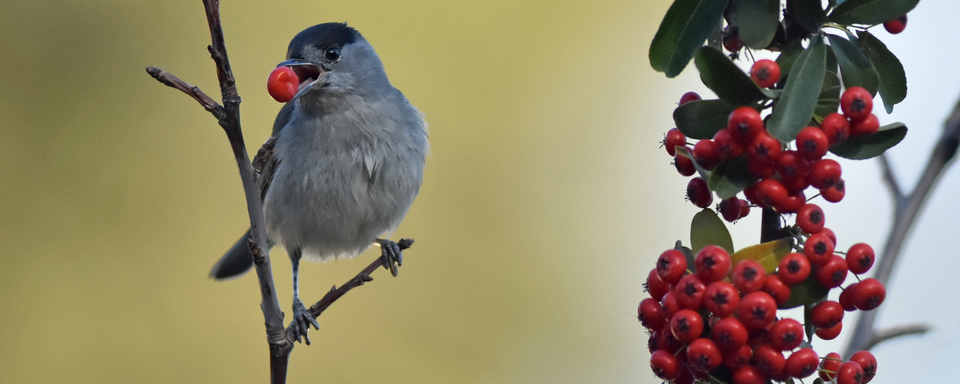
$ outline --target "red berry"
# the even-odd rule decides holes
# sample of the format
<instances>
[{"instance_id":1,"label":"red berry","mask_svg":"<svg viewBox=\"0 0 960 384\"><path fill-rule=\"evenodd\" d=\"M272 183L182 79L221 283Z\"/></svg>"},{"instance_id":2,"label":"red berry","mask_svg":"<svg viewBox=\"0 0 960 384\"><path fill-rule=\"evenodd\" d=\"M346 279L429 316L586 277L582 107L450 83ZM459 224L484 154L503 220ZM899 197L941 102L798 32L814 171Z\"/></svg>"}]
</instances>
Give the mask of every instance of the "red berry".
<instances>
[{"instance_id":1,"label":"red berry","mask_svg":"<svg viewBox=\"0 0 960 384\"><path fill-rule=\"evenodd\" d=\"M734 53L738 51L743 48L743 43L739 37L737 32L733 29L732 33L728 33L723 37L722 42L723 45L729 52Z\"/></svg>"},{"instance_id":2,"label":"red berry","mask_svg":"<svg viewBox=\"0 0 960 384\"><path fill-rule=\"evenodd\" d=\"M740 218L743 218L749 215L750 211L750 203L746 200L740 199Z\"/></svg>"},{"instance_id":3,"label":"red berry","mask_svg":"<svg viewBox=\"0 0 960 384\"><path fill-rule=\"evenodd\" d=\"M865 384L870 382L875 377L877 369L877 361L875 356L870 351L858 351L852 355L850 360L860 365L863 370L864 374L862 383Z\"/></svg>"},{"instance_id":4,"label":"red berry","mask_svg":"<svg viewBox=\"0 0 960 384\"><path fill-rule=\"evenodd\" d=\"M767 326L775 319L777 310L776 303L770 295L764 292L753 292L743 297L737 307L736 315L743 325L749 329L761 329Z\"/></svg>"},{"instance_id":5,"label":"red berry","mask_svg":"<svg viewBox=\"0 0 960 384\"><path fill-rule=\"evenodd\" d=\"M749 335L748 331L744 325L738 320L732 317L725 317L714 324L711 330L711 337L720 350L731 351L736 350L747 343Z\"/></svg>"},{"instance_id":6,"label":"red berry","mask_svg":"<svg viewBox=\"0 0 960 384\"><path fill-rule=\"evenodd\" d=\"M687 185L686 194L687 200L691 201L696 206L700 208L706 208L713 202L713 195L708 186L706 181L699 177L697 177L690 180Z\"/></svg>"},{"instance_id":7,"label":"red berry","mask_svg":"<svg viewBox=\"0 0 960 384\"><path fill-rule=\"evenodd\" d=\"M842 200L845 195L845 184L843 180L839 179L831 186L820 190L820 194L825 200L829 202L836 203Z\"/></svg>"},{"instance_id":8,"label":"red berry","mask_svg":"<svg viewBox=\"0 0 960 384\"><path fill-rule=\"evenodd\" d=\"M762 344L755 349L753 357L753 365L757 367L761 372L770 377L779 375L785 367L785 359L781 351L777 350L766 344Z\"/></svg>"},{"instance_id":9,"label":"red berry","mask_svg":"<svg viewBox=\"0 0 960 384\"><path fill-rule=\"evenodd\" d=\"M732 278L733 284L740 292L744 294L757 291L762 288L766 277L766 273L761 264L754 260L743 260L734 267L732 274Z\"/></svg>"},{"instance_id":10,"label":"red berry","mask_svg":"<svg viewBox=\"0 0 960 384\"><path fill-rule=\"evenodd\" d=\"M718 210L723 218L727 221L732 223L739 219L741 215L742 211L741 200L735 196L723 200L719 203ZM749 212L749 207L746 211Z\"/></svg>"},{"instance_id":11,"label":"red berry","mask_svg":"<svg viewBox=\"0 0 960 384\"><path fill-rule=\"evenodd\" d=\"M782 179L797 179L804 180L809 164L806 160L802 159L796 151L783 151L777 160L777 171Z\"/></svg>"},{"instance_id":12,"label":"red berry","mask_svg":"<svg viewBox=\"0 0 960 384\"><path fill-rule=\"evenodd\" d=\"M841 176L841 167L837 162L831 159L822 159L813 164L808 175L808 180L811 186L818 189L822 189L830 187L840 180Z\"/></svg>"},{"instance_id":13,"label":"red berry","mask_svg":"<svg viewBox=\"0 0 960 384\"><path fill-rule=\"evenodd\" d=\"M756 191L756 196L759 201L758 202L762 205L770 207L778 205L787 199L788 195L785 187L777 181L772 179L764 179L757 184Z\"/></svg>"},{"instance_id":14,"label":"red berry","mask_svg":"<svg viewBox=\"0 0 960 384\"><path fill-rule=\"evenodd\" d=\"M729 114L727 124L727 129L735 140L745 145L750 143L756 135L763 130L763 122L758 111L750 107L739 107Z\"/></svg>"},{"instance_id":15,"label":"red berry","mask_svg":"<svg viewBox=\"0 0 960 384\"><path fill-rule=\"evenodd\" d=\"M840 256L833 255L824 264L819 266L816 272L816 279L821 285L827 288L835 288L840 286L846 278L848 271L846 260Z\"/></svg>"},{"instance_id":16,"label":"red berry","mask_svg":"<svg viewBox=\"0 0 960 384\"><path fill-rule=\"evenodd\" d=\"M846 89L841 96L840 105L841 109L846 117L850 119L851 123L863 120L872 112L873 97L864 87L855 86Z\"/></svg>"},{"instance_id":17,"label":"red berry","mask_svg":"<svg viewBox=\"0 0 960 384\"><path fill-rule=\"evenodd\" d=\"M657 273L657 269L655 268L650 271L644 285L645 289L650 295L653 299L658 301L662 299L663 295L669 291L669 284L661 280Z\"/></svg>"},{"instance_id":18,"label":"red berry","mask_svg":"<svg viewBox=\"0 0 960 384\"><path fill-rule=\"evenodd\" d=\"M658 333L659 335L659 339L657 343L658 350L662 350L674 354L681 349L685 344L676 339L671 330L669 321Z\"/></svg>"},{"instance_id":19,"label":"red berry","mask_svg":"<svg viewBox=\"0 0 960 384\"><path fill-rule=\"evenodd\" d=\"M777 275L768 275L765 279L762 291L767 293L773 297L778 306L783 305L790 298L791 292L790 288L784 283L780 279Z\"/></svg>"},{"instance_id":20,"label":"red berry","mask_svg":"<svg viewBox=\"0 0 960 384\"><path fill-rule=\"evenodd\" d=\"M850 247L847 253L846 258L850 272L858 275L867 272L872 266L875 260L875 254L872 248L868 244L862 243L857 243Z\"/></svg>"},{"instance_id":21,"label":"red berry","mask_svg":"<svg viewBox=\"0 0 960 384\"><path fill-rule=\"evenodd\" d=\"M655 375L665 380L672 380L676 378L680 375L680 365L676 357L672 354L663 350L659 350L652 353L650 362L650 366Z\"/></svg>"},{"instance_id":22,"label":"red berry","mask_svg":"<svg viewBox=\"0 0 960 384\"><path fill-rule=\"evenodd\" d=\"M638 318L642 325L647 328L653 330L660 330L666 322L663 309L658 301L650 298L648 298L641 301L638 308Z\"/></svg>"},{"instance_id":23,"label":"red berry","mask_svg":"<svg viewBox=\"0 0 960 384\"><path fill-rule=\"evenodd\" d=\"M838 301L846 312L851 312L857 309L853 302L853 296L854 288L858 283L853 283L843 289L838 299Z\"/></svg>"},{"instance_id":24,"label":"red berry","mask_svg":"<svg viewBox=\"0 0 960 384\"><path fill-rule=\"evenodd\" d=\"M830 328L819 328L814 332L818 337L824 340L832 340L836 338L841 332L843 323L841 322Z\"/></svg>"},{"instance_id":25,"label":"red berry","mask_svg":"<svg viewBox=\"0 0 960 384\"><path fill-rule=\"evenodd\" d=\"M267 86L268 92L272 98L279 102L287 102L293 99L298 92L299 82L299 78L295 71L291 68L286 66L281 66L276 68L269 74Z\"/></svg>"},{"instance_id":26,"label":"red berry","mask_svg":"<svg viewBox=\"0 0 960 384\"><path fill-rule=\"evenodd\" d=\"M791 253L782 258L779 264L777 275L782 282L789 286L797 285L807 279L811 271L811 266L809 261L803 254L797 253Z\"/></svg>"},{"instance_id":27,"label":"red berry","mask_svg":"<svg viewBox=\"0 0 960 384\"><path fill-rule=\"evenodd\" d=\"M892 34L898 34L902 32L905 28L907 23L907 16L905 15L896 19L888 21L883 23L883 25L886 31Z\"/></svg>"},{"instance_id":28,"label":"red berry","mask_svg":"<svg viewBox=\"0 0 960 384\"><path fill-rule=\"evenodd\" d=\"M660 302L664 312L664 317L668 319L672 318L678 311L682 309L679 303L676 298L676 293L671 290L663 296Z\"/></svg>"},{"instance_id":29,"label":"red berry","mask_svg":"<svg viewBox=\"0 0 960 384\"><path fill-rule=\"evenodd\" d=\"M791 354L792 355L786 359L785 370L790 377L802 379L811 375L818 370L820 361L819 357L812 348L804 348Z\"/></svg>"},{"instance_id":30,"label":"red berry","mask_svg":"<svg viewBox=\"0 0 960 384\"><path fill-rule=\"evenodd\" d=\"M718 146L711 140L701 140L694 145L693 152L694 161L703 168L707 170L712 170L723 160L720 154Z\"/></svg>"},{"instance_id":31,"label":"red berry","mask_svg":"<svg viewBox=\"0 0 960 384\"><path fill-rule=\"evenodd\" d=\"M710 284L706 289L704 296L703 306L717 317L726 317L732 315L739 304L740 298L739 293L731 283L724 281L718 281Z\"/></svg>"},{"instance_id":32,"label":"red berry","mask_svg":"<svg viewBox=\"0 0 960 384\"><path fill-rule=\"evenodd\" d=\"M841 304L835 301L831 301L827 300L819 303L812 308L810 320L813 325L818 328L831 328L843 320L844 312Z\"/></svg>"},{"instance_id":33,"label":"red berry","mask_svg":"<svg viewBox=\"0 0 960 384\"><path fill-rule=\"evenodd\" d=\"M821 265L825 264L834 254L834 244L826 234L822 232L810 236L806 241L804 245L804 254L812 264Z\"/></svg>"},{"instance_id":34,"label":"red berry","mask_svg":"<svg viewBox=\"0 0 960 384\"><path fill-rule=\"evenodd\" d=\"M701 98L699 94L691 91L692 92L687 92L682 95L679 102L679 105L683 105L689 102L693 101L697 101L701 100Z\"/></svg>"},{"instance_id":35,"label":"red berry","mask_svg":"<svg viewBox=\"0 0 960 384\"><path fill-rule=\"evenodd\" d=\"M723 365L733 371L739 370L748 364L753 354L752 348L746 345L739 346L741 347L725 352L723 358Z\"/></svg>"},{"instance_id":36,"label":"red berry","mask_svg":"<svg viewBox=\"0 0 960 384\"><path fill-rule=\"evenodd\" d=\"M744 147L739 142L734 139L729 130L721 129L714 135L713 139L718 153L722 159L731 159L740 157L744 152Z\"/></svg>"},{"instance_id":37,"label":"red berry","mask_svg":"<svg viewBox=\"0 0 960 384\"><path fill-rule=\"evenodd\" d=\"M885 288L881 282L874 278L869 278L861 281L854 287L852 299L854 306L858 309L865 311L873 310L879 306L885 300Z\"/></svg>"},{"instance_id":38,"label":"red berry","mask_svg":"<svg viewBox=\"0 0 960 384\"><path fill-rule=\"evenodd\" d=\"M665 136L664 142L664 146L667 152L671 156L676 156L676 146L686 146L686 136L682 133L676 128L671 128L673 129L668 130Z\"/></svg>"},{"instance_id":39,"label":"red berry","mask_svg":"<svg viewBox=\"0 0 960 384\"><path fill-rule=\"evenodd\" d=\"M837 374L836 380L837 384L862 384L864 376L863 368L857 363L852 361L848 361L840 365Z\"/></svg>"},{"instance_id":40,"label":"red berry","mask_svg":"<svg viewBox=\"0 0 960 384\"><path fill-rule=\"evenodd\" d=\"M747 148L747 151L750 157L750 162L757 162L769 164L774 164L782 152L782 147L780 142L775 138L771 136L765 131L761 131L756 135Z\"/></svg>"},{"instance_id":41,"label":"red berry","mask_svg":"<svg viewBox=\"0 0 960 384\"><path fill-rule=\"evenodd\" d=\"M850 124L846 117L838 113L831 113L824 117L820 126L821 129L827 137L829 145L833 145L845 141L850 136L851 132Z\"/></svg>"},{"instance_id":42,"label":"red berry","mask_svg":"<svg viewBox=\"0 0 960 384\"><path fill-rule=\"evenodd\" d=\"M867 115L863 120L851 123L851 136L869 135L876 133L879 129L879 121L876 115L872 114Z\"/></svg>"},{"instance_id":43,"label":"red berry","mask_svg":"<svg viewBox=\"0 0 960 384\"><path fill-rule=\"evenodd\" d=\"M799 191L792 194L789 194L786 199L779 204L775 205L774 207L778 212L783 213L795 213L799 211L802 207L806 201L806 197L802 191Z\"/></svg>"},{"instance_id":44,"label":"red berry","mask_svg":"<svg viewBox=\"0 0 960 384\"><path fill-rule=\"evenodd\" d=\"M780 79L781 71L779 65L774 61L766 59L756 61L751 69L750 74L752 80L758 85L765 88L773 86Z\"/></svg>"},{"instance_id":45,"label":"red berry","mask_svg":"<svg viewBox=\"0 0 960 384\"><path fill-rule=\"evenodd\" d=\"M770 344L773 348L783 350L791 350L800 345L804 337L804 327L797 321L790 318L785 318L774 323L770 330L769 335Z\"/></svg>"},{"instance_id":46,"label":"red berry","mask_svg":"<svg viewBox=\"0 0 960 384\"><path fill-rule=\"evenodd\" d=\"M703 305L703 299L706 288L705 284L697 278L695 274L690 274L682 277L678 282L674 291L677 301L681 308L698 310Z\"/></svg>"},{"instance_id":47,"label":"red berry","mask_svg":"<svg viewBox=\"0 0 960 384\"><path fill-rule=\"evenodd\" d=\"M767 381L767 377L756 367L747 365L733 373L733 383L738 384L762 384Z\"/></svg>"},{"instance_id":48,"label":"red berry","mask_svg":"<svg viewBox=\"0 0 960 384\"><path fill-rule=\"evenodd\" d=\"M805 204L798 212L796 222L800 229L807 233L818 233L824 228L825 217L821 208L814 204Z\"/></svg>"},{"instance_id":49,"label":"red berry","mask_svg":"<svg viewBox=\"0 0 960 384\"><path fill-rule=\"evenodd\" d=\"M711 371L719 366L722 362L722 355L716 345L710 339L704 338L699 338L691 342L687 349L687 362L693 369L705 372Z\"/></svg>"},{"instance_id":50,"label":"red berry","mask_svg":"<svg viewBox=\"0 0 960 384\"><path fill-rule=\"evenodd\" d=\"M684 309L677 312L670 320L670 329L672 333L677 340L683 343L688 343L700 337L704 327L703 319L696 311L688 309Z\"/></svg>"},{"instance_id":51,"label":"red berry","mask_svg":"<svg viewBox=\"0 0 960 384\"><path fill-rule=\"evenodd\" d=\"M691 176L696 173L696 169L692 160L688 157L677 153L674 159L673 163L678 172L683 176Z\"/></svg>"},{"instance_id":52,"label":"red berry","mask_svg":"<svg viewBox=\"0 0 960 384\"><path fill-rule=\"evenodd\" d=\"M836 377L836 373L843 362L840 355L835 352L830 352L824 358L820 366L821 369L819 373L820 378L828 382Z\"/></svg>"},{"instance_id":53,"label":"red berry","mask_svg":"<svg viewBox=\"0 0 960 384\"><path fill-rule=\"evenodd\" d=\"M775 170L774 164L772 163L761 161L755 161L751 158L748 158L747 169L748 174L755 179L763 179L770 178L774 174Z\"/></svg>"},{"instance_id":54,"label":"red berry","mask_svg":"<svg viewBox=\"0 0 960 384\"><path fill-rule=\"evenodd\" d=\"M822 231L820 233L825 235L830 239L833 244L836 244L836 237L834 233L831 229L824 227Z\"/></svg>"},{"instance_id":55,"label":"red berry","mask_svg":"<svg viewBox=\"0 0 960 384\"><path fill-rule=\"evenodd\" d=\"M695 259L695 268L697 277L705 283L710 283L721 280L730 272L731 262L729 253L721 247L714 245L707 245L698 252Z\"/></svg>"},{"instance_id":56,"label":"red berry","mask_svg":"<svg viewBox=\"0 0 960 384\"><path fill-rule=\"evenodd\" d=\"M671 249L663 252L659 257L656 266L657 273L660 279L664 282L671 284L675 283L680 280L687 268L687 262L685 256L681 251L675 249Z\"/></svg>"},{"instance_id":57,"label":"red berry","mask_svg":"<svg viewBox=\"0 0 960 384\"><path fill-rule=\"evenodd\" d=\"M802 158L811 161L815 161L821 159L827 153L829 145L828 139L825 133L821 129L814 127L806 127L798 133L796 138L797 152Z\"/></svg>"}]
</instances>

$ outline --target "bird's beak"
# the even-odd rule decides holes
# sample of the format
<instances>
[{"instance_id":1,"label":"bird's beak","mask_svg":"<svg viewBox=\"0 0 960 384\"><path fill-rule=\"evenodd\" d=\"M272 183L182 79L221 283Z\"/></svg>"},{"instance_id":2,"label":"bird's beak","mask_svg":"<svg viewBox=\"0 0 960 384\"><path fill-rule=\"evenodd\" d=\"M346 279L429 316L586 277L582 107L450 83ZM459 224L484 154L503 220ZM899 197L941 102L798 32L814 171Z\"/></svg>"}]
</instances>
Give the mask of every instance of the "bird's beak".
<instances>
[{"instance_id":1,"label":"bird's beak","mask_svg":"<svg viewBox=\"0 0 960 384\"><path fill-rule=\"evenodd\" d=\"M319 77L323 72L320 67L313 63L297 59L291 59L282 62L277 65L277 67L283 66L290 67L298 76L300 83L298 90L298 96L311 86Z\"/></svg>"}]
</instances>

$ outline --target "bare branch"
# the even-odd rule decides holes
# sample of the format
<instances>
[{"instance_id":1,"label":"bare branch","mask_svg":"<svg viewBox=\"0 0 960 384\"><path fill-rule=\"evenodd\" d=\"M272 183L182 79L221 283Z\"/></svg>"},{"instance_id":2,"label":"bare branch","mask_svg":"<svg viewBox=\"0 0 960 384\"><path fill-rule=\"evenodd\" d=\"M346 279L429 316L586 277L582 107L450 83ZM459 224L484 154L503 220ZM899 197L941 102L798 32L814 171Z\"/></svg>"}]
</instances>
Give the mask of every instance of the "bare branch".
<instances>
[{"instance_id":1,"label":"bare branch","mask_svg":"<svg viewBox=\"0 0 960 384\"><path fill-rule=\"evenodd\" d=\"M885 341L898 337L916 334L923 334L929 331L931 327L925 324L911 324L913 325L898 326L889 328L875 332L870 344L866 346L866 350L872 349L875 346Z\"/></svg>"},{"instance_id":2,"label":"bare branch","mask_svg":"<svg viewBox=\"0 0 960 384\"><path fill-rule=\"evenodd\" d=\"M207 111L212 113L218 120L224 118L225 113L223 107L203 92L198 87L188 84L177 77L157 67L150 66L145 69L153 78L170 87L175 88L190 96L203 106Z\"/></svg>"},{"instance_id":3,"label":"bare branch","mask_svg":"<svg viewBox=\"0 0 960 384\"><path fill-rule=\"evenodd\" d=\"M883 178L893 196L895 207L895 211L899 211L905 203L906 198L903 195L896 177L893 171L886 154L882 154L879 158L883 174Z\"/></svg>"},{"instance_id":4,"label":"bare branch","mask_svg":"<svg viewBox=\"0 0 960 384\"><path fill-rule=\"evenodd\" d=\"M887 287L894 267L901 253L902 246L914 223L940 176L954 157L960 144L960 100L958 102L945 123L945 127L932 152L925 168L913 191L905 199L904 204L895 210L892 228L876 267L876 278ZM853 352L866 349L877 344L878 334L873 330L878 310L861 312L844 356L850 356Z\"/></svg>"}]
</instances>

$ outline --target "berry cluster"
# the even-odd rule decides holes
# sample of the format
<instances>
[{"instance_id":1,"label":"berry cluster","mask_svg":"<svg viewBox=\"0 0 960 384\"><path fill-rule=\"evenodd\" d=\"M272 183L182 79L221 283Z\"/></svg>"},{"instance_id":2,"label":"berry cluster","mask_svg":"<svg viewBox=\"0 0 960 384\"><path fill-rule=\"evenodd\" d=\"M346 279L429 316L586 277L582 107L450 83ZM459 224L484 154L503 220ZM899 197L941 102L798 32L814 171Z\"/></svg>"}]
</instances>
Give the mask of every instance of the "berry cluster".
<instances>
[{"instance_id":1,"label":"berry cluster","mask_svg":"<svg viewBox=\"0 0 960 384\"><path fill-rule=\"evenodd\" d=\"M747 172L754 181L743 191L747 201L733 197L721 202L721 212L726 220L733 222L750 212L741 208L748 204L773 208L782 213L797 213L807 200L804 191L810 187L818 189L821 197L830 202L839 202L845 196L845 184L841 176L841 165L834 160L823 158L831 146L841 143L851 136L875 134L879 128L879 121L872 111L873 103L871 94L862 87L850 87L843 93L840 104L843 114L831 113L823 118L819 127L809 126L800 131L792 149L769 134L759 112L751 107L741 107L734 110L729 116L726 128L718 130L712 140L699 140L690 149L685 135L675 128L668 131L664 142L667 152L675 158L674 165L682 176L693 176L700 169L710 171L725 161L735 161L746 155ZM687 184L687 198L696 206L703 208L712 205L713 197L705 180L697 176ZM760 60L754 66L753 77L764 83L779 77L779 69L775 62ZM700 99L697 94L690 92L681 97L681 103Z\"/></svg>"},{"instance_id":2,"label":"berry cluster","mask_svg":"<svg viewBox=\"0 0 960 384\"><path fill-rule=\"evenodd\" d=\"M777 309L787 303L794 287L801 285L811 276L825 288L840 287L849 270L855 273L864 273L873 265L874 253L868 245L860 243L851 247L844 258L833 254L832 231L821 226L820 231L808 237L803 247L804 253L790 253L781 259L775 271L769 272L756 260L746 259L733 264L734 258L720 246L708 245L697 252L692 266L682 250L672 248L662 253L647 278L645 286L651 297L641 301L638 310L639 321L650 331L651 368L658 377L678 384L713 378L721 381L743 384L807 377L818 371L825 380L835 378L837 384L860 384L869 382L876 373L876 359L867 351L858 352L846 363L834 352L821 359L804 339L805 325L793 318L777 318ZM882 284L871 278L849 285L840 296L840 302L825 300L813 305L806 322L819 338L828 340L836 337L840 332L845 311L872 310L881 304L886 294ZM784 351L791 351L788 357L784 357Z\"/></svg>"},{"instance_id":3,"label":"berry cluster","mask_svg":"<svg viewBox=\"0 0 960 384\"><path fill-rule=\"evenodd\" d=\"M739 107L729 114L726 126L709 139L698 141L690 148L684 135L675 128L667 133L664 143L678 171L685 176L708 172L726 162L745 161L749 180L742 199L736 196L721 200L716 210L730 223L748 215L752 207L762 207L783 214L796 214L795 225L785 229L796 252L776 254L772 263L736 253L732 255L718 245L706 245L696 253L681 246L662 252L645 285L651 297L643 300L638 307L639 322L650 331L651 368L658 377L678 384L713 378L731 383L759 383L808 377L818 370L822 378L841 384L868 383L876 373L876 359L867 351L858 352L846 363L834 352L822 358L810 346L812 334L827 341L839 336L845 311L876 309L885 299L885 288L877 279L867 278L842 288L848 273L865 274L872 266L876 256L869 244L854 243L845 253L835 250L837 240L833 231L824 226L826 216L820 207L809 202L803 192L813 186L824 200L836 203L844 197L845 188L839 163L825 157L831 145L839 144L851 136L876 134L879 124L872 112L872 97L866 89L851 86L841 95L840 113L830 113L817 125L804 128L792 143L782 143L768 133L759 112L751 107ZM704 178L694 177L687 185L687 198L697 207L706 208L713 204L713 193ZM780 70L774 61L760 60L751 69L751 77L759 86L771 86L779 80ZM807 305L804 322L777 315L777 310ZM841 288L838 301L826 300L830 289ZM691 91L681 98L680 104L701 99Z\"/></svg>"}]
</instances>

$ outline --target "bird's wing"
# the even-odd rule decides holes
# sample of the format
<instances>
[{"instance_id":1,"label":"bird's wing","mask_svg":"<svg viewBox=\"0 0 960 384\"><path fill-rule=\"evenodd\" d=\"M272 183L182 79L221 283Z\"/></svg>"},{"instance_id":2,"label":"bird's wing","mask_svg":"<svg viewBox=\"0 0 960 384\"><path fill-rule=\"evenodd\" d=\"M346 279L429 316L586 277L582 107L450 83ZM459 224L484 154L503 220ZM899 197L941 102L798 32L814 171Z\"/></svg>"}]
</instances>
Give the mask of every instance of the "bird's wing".
<instances>
[{"instance_id":1,"label":"bird's wing","mask_svg":"<svg viewBox=\"0 0 960 384\"><path fill-rule=\"evenodd\" d=\"M277 158L277 156L273 156L264 166L259 179L261 202L265 197L267 192L272 181L274 173L280 163L280 159ZM295 104L291 102L284 105L279 112L275 120L272 133L272 137L277 137L282 129L288 124L295 108Z\"/></svg>"}]
</instances>

